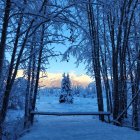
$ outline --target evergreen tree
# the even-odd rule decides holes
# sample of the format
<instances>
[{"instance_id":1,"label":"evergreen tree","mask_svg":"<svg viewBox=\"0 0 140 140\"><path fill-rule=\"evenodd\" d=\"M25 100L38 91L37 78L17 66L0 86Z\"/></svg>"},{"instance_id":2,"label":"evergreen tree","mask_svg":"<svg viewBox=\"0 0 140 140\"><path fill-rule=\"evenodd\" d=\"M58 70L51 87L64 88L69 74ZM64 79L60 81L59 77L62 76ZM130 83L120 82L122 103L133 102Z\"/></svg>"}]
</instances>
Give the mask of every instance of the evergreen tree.
<instances>
[{"instance_id":1,"label":"evergreen tree","mask_svg":"<svg viewBox=\"0 0 140 140\"><path fill-rule=\"evenodd\" d=\"M69 74L67 74L67 77L65 74L64 72L63 77L61 84L61 94L59 100L60 103L73 103L72 91L71 86L71 82L69 76Z\"/></svg>"}]
</instances>

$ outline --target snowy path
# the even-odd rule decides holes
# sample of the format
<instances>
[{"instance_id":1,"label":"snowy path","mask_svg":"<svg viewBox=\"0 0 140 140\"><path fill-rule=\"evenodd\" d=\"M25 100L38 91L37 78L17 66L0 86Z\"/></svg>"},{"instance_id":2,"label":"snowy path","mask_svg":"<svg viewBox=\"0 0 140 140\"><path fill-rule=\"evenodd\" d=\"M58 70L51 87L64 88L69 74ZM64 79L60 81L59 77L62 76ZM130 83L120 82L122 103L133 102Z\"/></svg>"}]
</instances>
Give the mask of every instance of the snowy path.
<instances>
[{"instance_id":1,"label":"snowy path","mask_svg":"<svg viewBox=\"0 0 140 140\"><path fill-rule=\"evenodd\" d=\"M55 116L37 116L36 119L37 120L31 128L31 131L19 139L22 140L140 140L140 132L137 132L133 130L126 128L117 127L110 124L104 123L98 121L97 117L87 116L72 116L74 117L67 116L63 117ZM67 104L59 104L58 101L58 97L51 97L41 96L41 97L37 106L38 110L43 111L49 111L47 112L56 111L60 112L69 111L97 111L97 106L96 99L80 98L75 98L75 102L71 105Z\"/></svg>"},{"instance_id":2,"label":"snowy path","mask_svg":"<svg viewBox=\"0 0 140 140\"><path fill-rule=\"evenodd\" d=\"M19 140L140 140L140 132L137 132L133 130L126 128L117 127L110 124L102 123L91 117L55 117L41 116L31 129L30 133L28 133Z\"/></svg>"}]
</instances>

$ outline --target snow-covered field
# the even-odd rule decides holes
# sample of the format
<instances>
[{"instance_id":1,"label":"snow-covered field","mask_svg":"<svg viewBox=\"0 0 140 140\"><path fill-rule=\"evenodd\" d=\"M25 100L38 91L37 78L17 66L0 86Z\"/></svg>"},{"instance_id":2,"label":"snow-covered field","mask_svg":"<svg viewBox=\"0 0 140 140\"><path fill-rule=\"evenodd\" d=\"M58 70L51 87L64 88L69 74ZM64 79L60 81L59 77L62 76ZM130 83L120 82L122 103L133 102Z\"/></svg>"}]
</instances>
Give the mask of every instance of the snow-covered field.
<instances>
[{"instance_id":1,"label":"snow-covered field","mask_svg":"<svg viewBox=\"0 0 140 140\"><path fill-rule=\"evenodd\" d=\"M128 128L123 128L115 126L111 124L103 123L99 121L98 121L97 117L87 116L37 116L34 124L29 133L26 133L22 138L21 136L20 140L140 140L140 132L137 132ZM75 98L74 103L75 104L59 104L58 99L58 97L49 97L42 95L38 101L37 108L38 111L49 111L47 112L55 111L62 112L67 111L65 112L76 111L97 111L97 108L96 99L84 98Z\"/></svg>"},{"instance_id":2,"label":"snow-covered field","mask_svg":"<svg viewBox=\"0 0 140 140\"><path fill-rule=\"evenodd\" d=\"M47 96L43 95L39 97L41 98L39 100L38 98L37 105L37 110L40 111L55 112L66 112L64 111L68 112L79 111L77 112L82 111L80 112L85 111L83 112L88 111L95 111L99 110L97 108L97 99L95 98L88 98L78 97L74 97L74 103L72 104L60 104L59 101L59 97L53 96Z\"/></svg>"}]
</instances>

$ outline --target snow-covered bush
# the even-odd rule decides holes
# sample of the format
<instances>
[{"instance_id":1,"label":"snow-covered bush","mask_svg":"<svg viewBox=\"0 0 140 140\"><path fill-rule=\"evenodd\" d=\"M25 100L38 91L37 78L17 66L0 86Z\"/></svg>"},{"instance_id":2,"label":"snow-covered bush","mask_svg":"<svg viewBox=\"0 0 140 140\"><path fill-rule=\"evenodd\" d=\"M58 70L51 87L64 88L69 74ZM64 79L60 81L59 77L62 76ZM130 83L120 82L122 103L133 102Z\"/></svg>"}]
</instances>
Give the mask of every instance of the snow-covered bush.
<instances>
[{"instance_id":1,"label":"snow-covered bush","mask_svg":"<svg viewBox=\"0 0 140 140\"><path fill-rule=\"evenodd\" d=\"M73 99L71 86L71 82L69 76L69 74L67 74L67 77L64 72L63 77L61 84L61 93L59 98L59 102L62 103L73 103Z\"/></svg>"},{"instance_id":2,"label":"snow-covered bush","mask_svg":"<svg viewBox=\"0 0 140 140\"><path fill-rule=\"evenodd\" d=\"M27 80L23 78L17 78L15 81L13 86L12 89L10 96L9 104L9 108L12 109L22 109L24 108L25 100L25 96L26 90Z\"/></svg>"}]
</instances>

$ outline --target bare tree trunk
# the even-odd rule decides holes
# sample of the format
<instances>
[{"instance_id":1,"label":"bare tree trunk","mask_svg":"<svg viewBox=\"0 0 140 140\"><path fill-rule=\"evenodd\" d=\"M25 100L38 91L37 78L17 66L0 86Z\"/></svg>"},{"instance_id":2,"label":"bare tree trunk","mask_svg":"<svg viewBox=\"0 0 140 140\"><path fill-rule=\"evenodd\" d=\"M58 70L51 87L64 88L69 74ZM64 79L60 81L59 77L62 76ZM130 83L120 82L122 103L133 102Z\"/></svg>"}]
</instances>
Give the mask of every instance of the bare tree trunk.
<instances>
[{"instance_id":1,"label":"bare tree trunk","mask_svg":"<svg viewBox=\"0 0 140 140\"><path fill-rule=\"evenodd\" d=\"M16 35L15 40L14 47L12 55L10 64L9 69L7 83L10 83L13 69L15 57L18 43L20 31L21 26L22 22L22 17L21 17L18 24ZM1 119L2 116L1 115L2 111L0 111L0 115L1 117L0 118L1 122L0 120L0 125L2 125L2 121L1 123L2 119L1 121L2 117ZM3 131L1 130L0 130L1 132ZM2 107L2 109L3 109L3 108Z\"/></svg>"},{"instance_id":2,"label":"bare tree trunk","mask_svg":"<svg viewBox=\"0 0 140 140\"><path fill-rule=\"evenodd\" d=\"M110 86L108 75L107 64L107 52L110 54L108 55L111 62L112 57L111 59L111 56L110 51L108 46L110 45L107 43L106 35L106 31L105 16L103 12L103 33L104 49L104 55L101 47L100 45L100 51L102 63L102 74L105 86L106 93L107 103L107 110L111 112L111 114L113 110L112 105L112 96ZM112 67L110 65L110 71L112 71ZM103 11L104 13L104 9L103 7ZM113 72L109 73L112 75L111 73Z\"/></svg>"},{"instance_id":3,"label":"bare tree trunk","mask_svg":"<svg viewBox=\"0 0 140 140\"><path fill-rule=\"evenodd\" d=\"M140 82L140 47L138 53L138 58L137 71L137 78L138 92L138 100L137 98L138 102L137 100L137 106L138 118L137 122L135 128L136 126L136 130L140 130L140 86L139 88Z\"/></svg>"},{"instance_id":4,"label":"bare tree trunk","mask_svg":"<svg viewBox=\"0 0 140 140\"><path fill-rule=\"evenodd\" d=\"M11 7L11 0L6 0L6 5L4 15L3 22L2 31L0 43L0 82L1 84L1 80L3 65L4 59L5 49L5 45L6 41L7 31L9 20L10 11Z\"/></svg>"},{"instance_id":5,"label":"bare tree trunk","mask_svg":"<svg viewBox=\"0 0 140 140\"><path fill-rule=\"evenodd\" d=\"M130 52L130 48L127 47L128 60L129 64L129 71L131 83L132 99L133 99L135 95L135 86L134 77L132 71L132 66ZM132 106L132 112L133 110L132 114L134 117L134 110L135 106L133 101ZM133 120L133 116L132 118L132 127L134 122Z\"/></svg>"},{"instance_id":6,"label":"bare tree trunk","mask_svg":"<svg viewBox=\"0 0 140 140\"><path fill-rule=\"evenodd\" d=\"M32 106L32 110L35 110L36 101L37 97L38 90L39 78L41 65L42 55L43 49L44 43L43 45L44 41L44 36L45 30L44 32L45 27L44 23L42 26L41 37L41 41L39 53L38 60L38 64L37 71L36 80L34 92ZM32 115L31 118L31 124L33 124L34 119L34 115Z\"/></svg>"},{"instance_id":7,"label":"bare tree trunk","mask_svg":"<svg viewBox=\"0 0 140 140\"><path fill-rule=\"evenodd\" d=\"M118 85L118 50L116 49L115 40L115 29L114 25L115 23L115 19L114 15L112 15L111 11L107 17L108 17L108 22L110 34L111 43L112 47L112 63L113 79L113 86L112 90L113 96L113 118L116 119L119 113L119 100Z\"/></svg>"},{"instance_id":8,"label":"bare tree trunk","mask_svg":"<svg viewBox=\"0 0 140 140\"><path fill-rule=\"evenodd\" d=\"M32 55L31 61L32 61L31 77L31 86L30 91L30 95L29 99L30 97L29 101L30 99L29 106L29 120L27 121L31 121L31 116L32 118L31 114L32 108L33 99L35 84L35 75L36 71L35 73L36 69L36 63L35 65L36 61L35 53ZM35 47L33 45L33 49L35 52ZM35 41L35 38L34 39Z\"/></svg>"},{"instance_id":9,"label":"bare tree trunk","mask_svg":"<svg viewBox=\"0 0 140 140\"><path fill-rule=\"evenodd\" d=\"M119 55L119 51L121 47L122 33L122 25L123 25L125 9L127 0L124 0L122 3L122 8L121 6L119 13L120 11L120 19L119 21L117 34L116 45L115 44L115 29L114 27L116 19L116 15L112 15L111 11L108 16L109 27L110 31L110 35L112 47L112 57L113 61L112 59L113 75L113 102L114 100L113 107L114 105L113 112L113 118L116 119L120 112L120 101L119 84L119 65L118 67L119 58L118 60Z\"/></svg>"},{"instance_id":10,"label":"bare tree trunk","mask_svg":"<svg viewBox=\"0 0 140 140\"><path fill-rule=\"evenodd\" d=\"M28 127L27 128L29 127L29 121L30 113L29 115L30 111L30 103L31 105L30 101L31 102L30 98L31 94L30 96L31 92L30 94L31 89L30 91L31 85L31 69L32 61L32 57L31 56L29 60L28 64L29 62L28 69L28 73L27 77L28 75L28 80L26 90L25 103L25 107L24 122L24 128ZM33 44L31 44L30 56L31 54L32 56L33 50Z\"/></svg>"},{"instance_id":11,"label":"bare tree trunk","mask_svg":"<svg viewBox=\"0 0 140 140\"><path fill-rule=\"evenodd\" d=\"M137 35L137 30L135 22L135 18L134 17L134 22L135 36L135 41L136 39L135 44L135 46L137 54L136 53L137 59L136 63L135 76L135 90L134 95L138 93L138 95L136 99L134 100L133 109L133 125L136 130L138 129L139 123L139 118L138 113L139 115L138 106L139 96L140 90L139 92L140 88L139 90L140 76L140 49L139 45L140 45L138 41L137 42L138 33Z\"/></svg>"},{"instance_id":12,"label":"bare tree trunk","mask_svg":"<svg viewBox=\"0 0 140 140\"><path fill-rule=\"evenodd\" d=\"M100 76L101 69L99 57L99 38L96 25L95 24L95 20L91 2L91 0L89 0L89 4L87 6L88 19L89 25L89 29L91 37L92 53L92 58L93 68L95 76L96 85L97 97L98 105L98 109L99 111L103 111L104 110L103 101L102 89L101 82L101 74ZM104 116L102 115L101 114L100 118L103 122L104 120Z\"/></svg>"},{"instance_id":13,"label":"bare tree trunk","mask_svg":"<svg viewBox=\"0 0 140 140\"><path fill-rule=\"evenodd\" d=\"M107 107L107 111L113 112L112 111L112 103L111 94L109 82L108 77L107 71L107 67L104 59L103 56L102 48L100 48L101 55L102 65L101 72L102 70L102 75L104 82L106 93L106 97Z\"/></svg>"},{"instance_id":14,"label":"bare tree trunk","mask_svg":"<svg viewBox=\"0 0 140 140\"><path fill-rule=\"evenodd\" d=\"M124 16L125 19L124 24L124 28L123 26L124 30L123 41L122 47L121 47L119 52L120 58L120 83L119 81L120 85L120 96L121 94L120 101L120 111L122 112L127 105L127 88L126 79L127 81L126 76L126 51L128 44L129 37L130 33L132 20L134 16L134 12L136 8L137 4L138 1L136 0L133 7L131 6L133 5L133 1L131 0L128 3L127 8L126 6L125 10L126 8ZM124 115L124 117L127 117L127 111ZM130 11L131 7L133 8L133 11L132 12Z\"/></svg>"},{"instance_id":15,"label":"bare tree trunk","mask_svg":"<svg viewBox=\"0 0 140 140\"><path fill-rule=\"evenodd\" d=\"M21 49L18 55L18 56L15 68L13 75L14 76L8 75L8 78L6 84L6 88L3 99L2 108L0 112L0 126L2 126L5 120L8 106L10 93L12 88L12 86L14 82L15 78L17 74L18 69L20 62L20 60L22 56L23 51L25 47L28 36L29 33L33 23L33 21L32 21L26 33Z\"/></svg>"}]
</instances>

